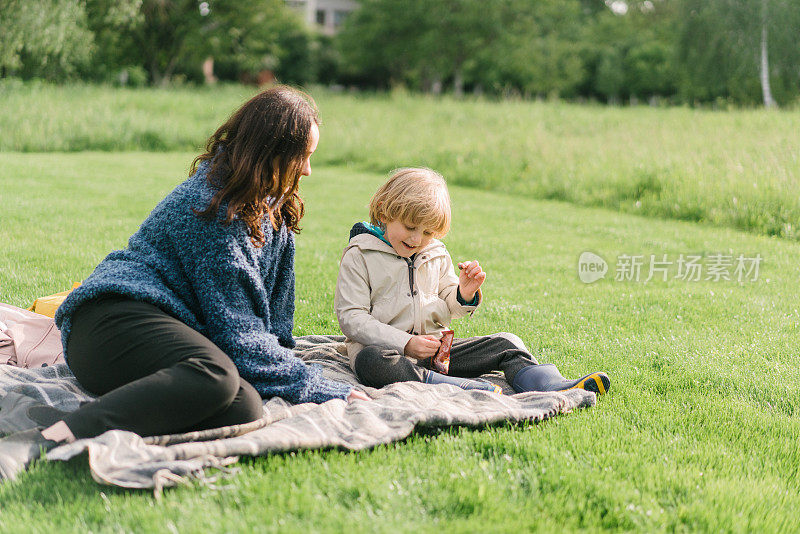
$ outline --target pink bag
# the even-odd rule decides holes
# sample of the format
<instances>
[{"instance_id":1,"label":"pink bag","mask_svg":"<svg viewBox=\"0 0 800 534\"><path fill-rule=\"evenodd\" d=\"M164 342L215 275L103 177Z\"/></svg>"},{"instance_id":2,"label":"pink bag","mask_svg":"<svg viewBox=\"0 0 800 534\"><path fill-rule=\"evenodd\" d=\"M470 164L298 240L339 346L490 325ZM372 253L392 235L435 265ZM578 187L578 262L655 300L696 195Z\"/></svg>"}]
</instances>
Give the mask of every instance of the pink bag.
<instances>
[{"instance_id":1,"label":"pink bag","mask_svg":"<svg viewBox=\"0 0 800 534\"><path fill-rule=\"evenodd\" d=\"M63 351L60 334L52 318L25 310L5 303L0 303L0 364L7 364L27 368L46 366L64 362Z\"/></svg>"}]
</instances>

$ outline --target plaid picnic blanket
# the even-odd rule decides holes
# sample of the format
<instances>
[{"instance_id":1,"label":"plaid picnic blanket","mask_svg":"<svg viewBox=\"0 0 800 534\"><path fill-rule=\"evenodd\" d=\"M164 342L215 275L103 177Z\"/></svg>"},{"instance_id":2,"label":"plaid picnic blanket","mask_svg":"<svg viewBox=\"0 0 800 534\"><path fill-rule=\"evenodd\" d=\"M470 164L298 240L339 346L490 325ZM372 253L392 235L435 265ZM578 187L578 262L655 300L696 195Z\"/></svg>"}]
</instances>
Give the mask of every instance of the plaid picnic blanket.
<instances>
[{"instance_id":1,"label":"plaid picnic blanket","mask_svg":"<svg viewBox=\"0 0 800 534\"><path fill-rule=\"evenodd\" d=\"M297 450L336 447L356 451L407 438L417 427L480 426L505 421L540 421L596 404L595 394L581 390L563 392L514 394L499 372L483 377L500 385L508 395L498 395L482 391L465 391L453 386L404 382L377 389L360 386L373 400L351 402L334 400L321 404L291 405L279 397L264 401L264 417L252 423L189 433L143 438L128 431L112 430L94 438L81 440L55 448L48 453L48 460L67 460L87 450L92 477L99 483L129 488L152 488L158 496L162 488L197 479L213 482L216 477L232 472L229 467L242 455L258 456ZM8 433L36 426L26 415L31 407L45 405L69 412L93 398L79 386L65 364L35 369L23 369L7 366L0 367L0 433ZM321 365L326 377L357 385L357 379L350 369L341 336L306 336L297 339L296 355L307 362Z\"/></svg>"}]
</instances>

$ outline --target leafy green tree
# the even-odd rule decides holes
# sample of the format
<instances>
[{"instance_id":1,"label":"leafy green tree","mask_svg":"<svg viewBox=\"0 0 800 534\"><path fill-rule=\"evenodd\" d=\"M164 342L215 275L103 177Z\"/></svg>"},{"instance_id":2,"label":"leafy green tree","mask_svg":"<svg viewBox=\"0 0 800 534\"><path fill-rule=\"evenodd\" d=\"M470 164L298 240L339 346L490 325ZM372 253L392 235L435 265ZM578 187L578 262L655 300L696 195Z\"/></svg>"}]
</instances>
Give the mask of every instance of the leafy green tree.
<instances>
[{"instance_id":1,"label":"leafy green tree","mask_svg":"<svg viewBox=\"0 0 800 534\"><path fill-rule=\"evenodd\" d=\"M362 0L359 8L348 17L336 39L336 43L342 59L342 76L345 81L381 87L397 84L407 84L420 89L420 77L425 77L428 66L422 38L432 25L427 16L426 8L427 2L423 0Z\"/></svg>"},{"instance_id":2,"label":"leafy green tree","mask_svg":"<svg viewBox=\"0 0 800 534\"><path fill-rule=\"evenodd\" d=\"M618 48L614 47L609 47L601 52L595 76L595 85L594 89L606 98L609 103L617 103L625 90L625 85L626 75L624 67L622 54Z\"/></svg>"},{"instance_id":3,"label":"leafy green tree","mask_svg":"<svg viewBox=\"0 0 800 534\"><path fill-rule=\"evenodd\" d=\"M792 0L683 0L681 5L683 21L678 37L680 62L683 72L681 91L687 100L710 100L720 97L747 103L761 102L768 106L774 105L775 101L786 102L797 97L797 90L800 85L800 54L796 43L797 33L800 28L800 4Z\"/></svg>"},{"instance_id":4,"label":"leafy green tree","mask_svg":"<svg viewBox=\"0 0 800 534\"><path fill-rule=\"evenodd\" d=\"M324 84L334 84L339 82L341 77L341 72L342 58L333 38L324 34L312 35L311 43L309 47L310 53L311 71L313 74L313 81Z\"/></svg>"},{"instance_id":5,"label":"leafy green tree","mask_svg":"<svg viewBox=\"0 0 800 534\"><path fill-rule=\"evenodd\" d=\"M139 51L135 47L132 37L132 31L144 22L144 16L141 10L143 0L86 0L85 4L87 13L88 27L94 35L96 46L90 66L84 72L85 77L103 81L107 81L118 77L122 70L138 69L142 73L144 72Z\"/></svg>"},{"instance_id":6,"label":"leafy green tree","mask_svg":"<svg viewBox=\"0 0 800 534\"><path fill-rule=\"evenodd\" d=\"M298 83L308 81L314 74L309 71L310 37L297 16L287 8L282 0L252 0L245 2L229 0L86 0L90 28L96 37L99 48L92 64L92 76L108 80L122 69L144 69L152 84L163 85L169 83L177 73L198 81L202 80L201 64L208 57L215 57L217 67L224 77L237 80L242 73L256 73L265 69L273 71L284 81Z\"/></svg>"},{"instance_id":7,"label":"leafy green tree","mask_svg":"<svg viewBox=\"0 0 800 534\"><path fill-rule=\"evenodd\" d=\"M220 64L235 72L257 73L263 70L272 70L281 81L292 83L303 83L314 79L310 56L311 37L298 16L287 8L282 0L252 0L245 4L231 0L209 1L209 10L201 30L192 42L193 57L202 59L203 55L213 55Z\"/></svg>"},{"instance_id":8,"label":"leafy green tree","mask_svg":"<svg viewBox=\"0 0 800 534\"><path fill-rule=\"evenodd\" d=\"M463 92L465 80L465 72L471 60L485 51L494 49L499 37L503 34L505 24L511 2L498 1L487 5L483 0L451 0L447 2L427 2L429 24L421 36L418 52L423 63L434 76L452 80L454 94L459 97Z\"/></svg>"},{"instance_id":9,"label":"leafy green tree","mask_svg":"<svg viewBox=\"0 0 800 534\"><path fill-rule=\"evenodd\" d=\"M140 23L131 28L130 36L134 45L133 52L138 55L139 62L149 73L152 82L157 85L167 84L183 60L193 52L190 48L190 43L199 41L197 37L204 24L204 17L196 0L143 0L140 10L142 16Z\"/></svg>"},{"instance_id":10,"label":"leafy green tree","mask_svg":"<svg viewBox=\"0 0 800 534\"><path fill-rule=\"evenodd\" d=\"M629 81L628 86L630 92L638 96L665 95L671 94L675 91L673 65L671 60L672 50L667 44L657 40L649 40L638 44L629 49L625 59L625 69L626 76Z\"/></svg>"},{"instance_id":11,"label":"leafy green tree","mask_svg":"<svg viewBox=\"0 0 800 534\"><path fill-rule=\"evenodd\" d=\"M52 80L59 80L74 77L82 66L88 63L94 50L93 34L87 29L87 17L84 5L80 0L0 0L0 75L18 75L28 79L34 77Z\"/></svg>"},{"instance_id":12,"label":"leafy green tree","mask_svg":"<svg viewBox=\"0 0 800 534\"><path fill-rule=\"evenodd\" d=\"M359 10L350 16L338 40L346 70L354 77L380 86L403 83L426 91L446 81L451 82L455 94L461 94L466 85L486 87L496 92L510 89L541 94L557 93L568 94L585 78L580 52L581 22L590 17L597 5L595 0L496 0L489 3L479 0L426 1L422 0L364 0Z\"/></svg>"},{"instance_id":13,"label":"leafy green tree","mask_svg":"<svg viewBox=\"0 0 800 534\"><path fill-rule=\"evenodd\" d=\"M587 45L585 40L591 19L590 11L583 2L576 0L538 0L534 2L524 0L509 2L504 18L505 31L496 46L486 50L489 57L485 71L498 82L519 90L525 94L574 96L587 75L583 54ZM495 61L497 72L492 73L493 67L490 61Z\"/></svg>"},{"instance_id":14,"label":"leafy green tree","mask_svg":"<svg viewBox=\"0 0 800 534\"><path fill-rule=\"evenodd\" d=\"M418 89L434 90L446 81L451 82L455 94L462 94L466 83L475 83L469 74L478 71L477 67L488 50L492 50L504 32L510 0L499 0L488 5L481 0L452 0L447 2L418 0L364 0L359 10L350 16L337 39L345 67L345 74L349 73L355 78L380 86L402 83Z\"/></svg>"},{"instance_id":15,"label":"leafy green tree","mask_svg":"<svg viewBox=\"0 0 800 534\"><path fill-rule=\"evenodd\" d=\"M585 40L593 44L586 53L590 84L581 88L588 94L601 96L611 102L630 97L648 98L654 96L672 97L676 91L677 82L675 25L676 21L674 2L636 2L632 0L627 4L627 13L617 13L607 10L597 15L589 37Z\"/></svg>"}]
</instances>

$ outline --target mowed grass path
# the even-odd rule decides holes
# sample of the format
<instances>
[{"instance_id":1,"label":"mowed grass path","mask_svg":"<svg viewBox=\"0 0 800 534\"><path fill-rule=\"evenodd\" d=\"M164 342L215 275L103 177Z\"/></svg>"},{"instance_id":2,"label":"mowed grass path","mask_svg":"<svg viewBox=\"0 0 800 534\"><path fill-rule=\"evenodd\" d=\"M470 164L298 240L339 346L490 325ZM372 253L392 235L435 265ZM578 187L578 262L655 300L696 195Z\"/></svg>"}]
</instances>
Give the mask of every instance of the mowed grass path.
<instances>
[{"instance_id":1,"label":"mowed grass path","mask_svg":"<svg viewBox=\"0 0 800 534\"><path fill-rule=\"evenodd\" d=\"M478 258L489 274L481 312L454 325L459 337L508 330L519 334L543 362L556 362L567 376L604 368L614 381L611 393L599 399L598 406L537 425L502 425L484 429L452 429L436 435L416 435L403 442L362 452L316 451L242 460L240 473L220 492L197 486L169 490L160 502L147 493L102 487L91 479L85 459L37 465L17 483L0 485L0 531L173 531L466 532L575 531L600 527L619 530L776 532L797 530L800 407L798 243L688 223L657 220L452 186L454 226L446 241L455 260ZM0 154L0 244L0 301L26 306L33 297L63 289L86 276L105 254L124 243L157 201L185 176L192 153ZM338 331L331 305L337 262L352 222L365 218L367 200L384 175L318 166L302 186L308 210L298 242L296 335ZM711 254L717 252L759 254L765 259L757 282L614 282L614 261L619 254ZM586 286L577 277L577 257L586 249L600 254L612 264L608 278Z\"/></svg>"}]
</instances>

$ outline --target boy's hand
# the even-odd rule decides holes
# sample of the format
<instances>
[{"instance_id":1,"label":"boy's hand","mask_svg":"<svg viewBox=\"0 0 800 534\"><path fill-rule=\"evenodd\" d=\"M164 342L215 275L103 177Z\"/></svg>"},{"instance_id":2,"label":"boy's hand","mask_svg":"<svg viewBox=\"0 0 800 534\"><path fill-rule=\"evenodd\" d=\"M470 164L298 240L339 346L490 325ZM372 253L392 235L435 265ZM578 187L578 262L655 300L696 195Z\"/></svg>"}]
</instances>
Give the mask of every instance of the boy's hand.
<instances>
[{"instance_id":1,"label":"boy's hand","mask_svg":"<svg viewBox=\"0 0 800 534\"><path fill-rule=\"evenodd\" d=\"M467 262L462 262L458 264L460 270L459 277L459 290L462 298L467 302L472 301L477 291L486 279L486 274L482 269L477 261L471 261Z\"/></svg>"},{"instance_id":2,"label":"boy's hand","mask_svg":"<svg viewBox=\"0 0 800 534\"><path fill-rule=\"evenodd\" d=\"M423 359L435 356L441 344L437 338L431 335L414 335L407 343L404 349L404 354L415 359Z\"/></svg>"}]
</instances>

